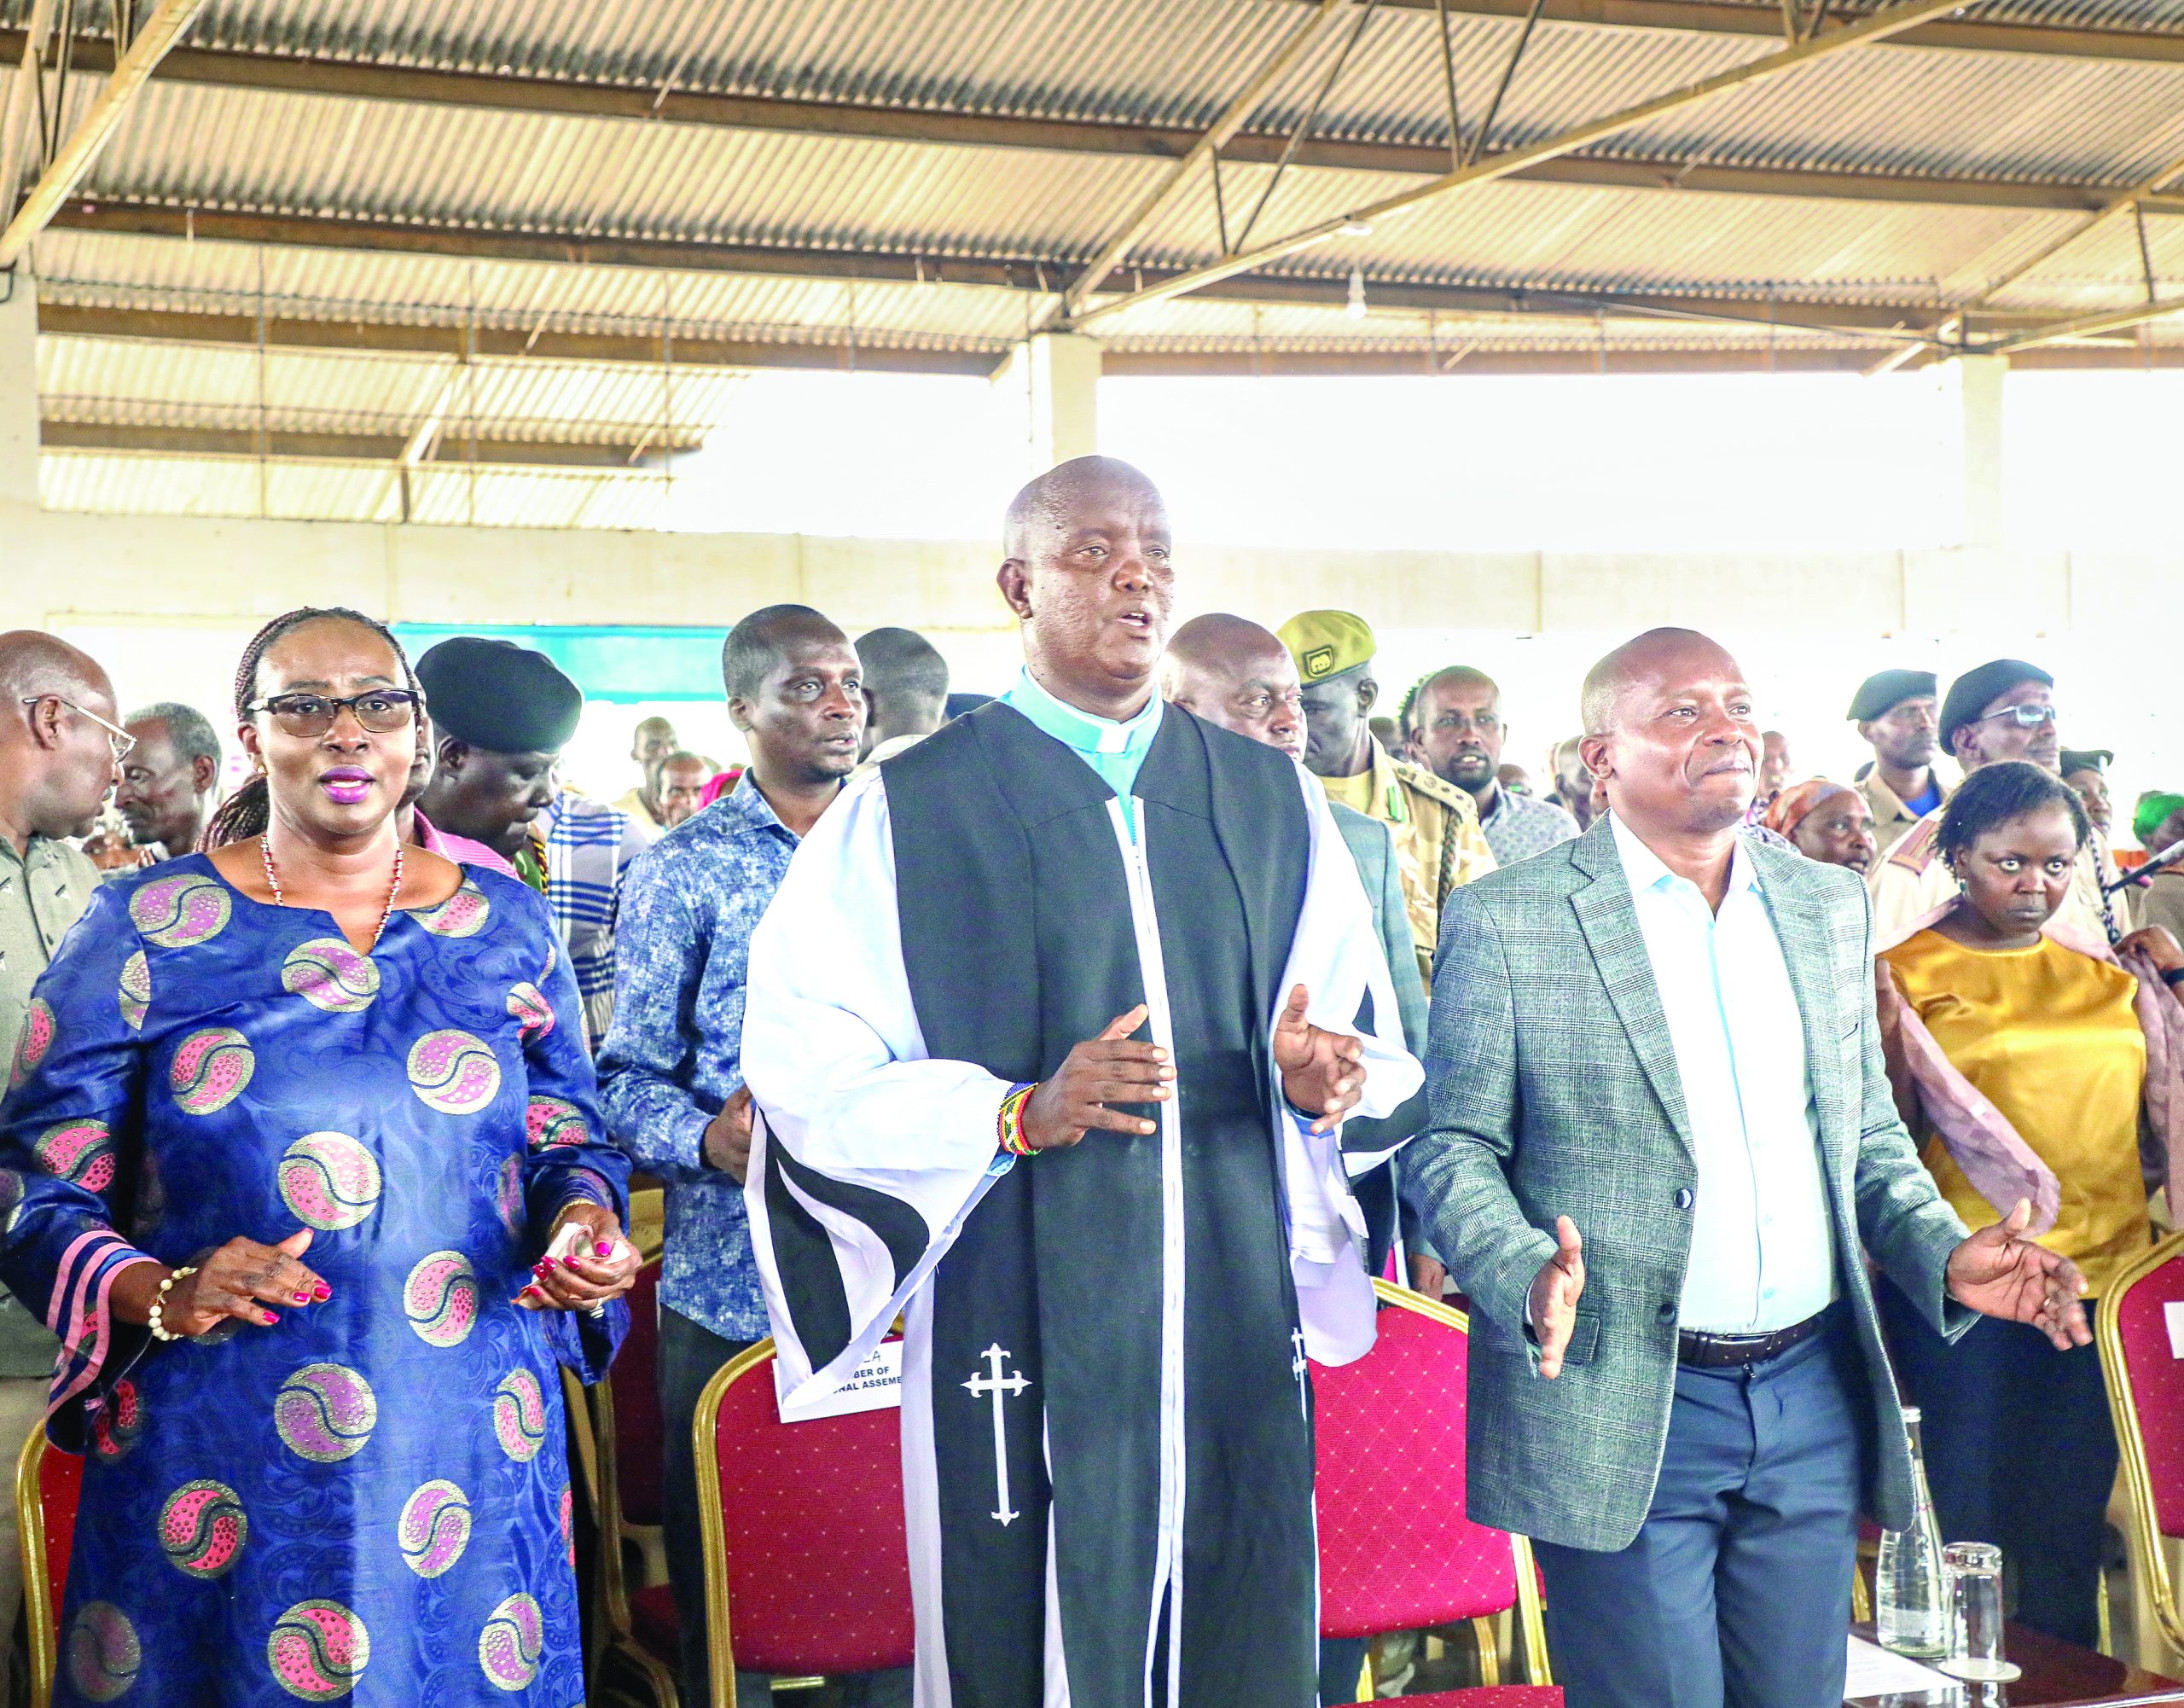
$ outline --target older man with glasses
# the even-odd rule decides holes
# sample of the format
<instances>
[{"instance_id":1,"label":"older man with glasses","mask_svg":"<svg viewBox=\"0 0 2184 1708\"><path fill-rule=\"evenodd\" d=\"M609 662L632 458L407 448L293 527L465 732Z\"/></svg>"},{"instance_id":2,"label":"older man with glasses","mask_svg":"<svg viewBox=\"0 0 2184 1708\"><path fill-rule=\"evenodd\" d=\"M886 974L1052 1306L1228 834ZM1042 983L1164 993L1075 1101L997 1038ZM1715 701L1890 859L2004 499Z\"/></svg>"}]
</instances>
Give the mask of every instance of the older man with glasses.
<instances>
[{"instance_id":1,"label":"older man with glasses","mask_svg":"<svg viewBox=\"0 0 2184 1708\"><path fill-rule=\"evenodd\" d=\"M0 635L0 1077L13 1065L41 1056L53 1037L54 1017L32 1005L32 988L62 938L98 892L101 876L90 860L69 843L90 831L132 741L113 721L116 700L106 672L92 659L48 633L20 630ZM44 1416L56 1346L53 1334L0 1289L0 1451L9 1463ZM12 1626L22 1584L11 1502L0 1508L0 1627ZM0 1646L0 1698L7 1692L8 1654Z\"/></svg>"},{"instance_id":2,"label":"older man with glasses","mask_svg":"<svg viewBox=\"0 0 2184 1708\"><path fill-rule=\"evenodd\" d=\"M2002 658L1960 674L1943 701L1937 725L1941 741L1967 775L1983 766L2006 760L2025 760L2059 775L2062 752L2051 675L2033 664ZM1896 934L1949 898L1957 886L1938 851L1938 830L1944 807L1937 806L1924 816L1870 872L1867 881L1873 898L1873 932L1877 941ZM2122 909L2106 891L2121 880L2105 838L2096 830L2079 851L2069 893L2053 918L2116 941L2128 926Z\"/></svg>"}]
</instances>

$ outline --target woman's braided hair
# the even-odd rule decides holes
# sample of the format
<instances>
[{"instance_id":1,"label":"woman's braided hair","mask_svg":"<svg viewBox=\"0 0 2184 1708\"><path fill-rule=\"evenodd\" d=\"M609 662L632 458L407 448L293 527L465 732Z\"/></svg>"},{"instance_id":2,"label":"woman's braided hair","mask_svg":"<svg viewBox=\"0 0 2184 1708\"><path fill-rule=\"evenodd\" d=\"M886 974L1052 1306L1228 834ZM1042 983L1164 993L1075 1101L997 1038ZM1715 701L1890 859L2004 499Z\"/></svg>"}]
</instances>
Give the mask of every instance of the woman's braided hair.
<instances>
[{"instance_id":1,"label":"woman's braided hair","mask_svg":"<svg viewBox=\"0 0 2184 1708\"><path fill-rule=\"evenodd\" d=\"M405 683L410 691L422 694L404 649L387 625L350 607L305 607L295 608L270 620L254 635L243 651L234 684L234 710L238 723L248 722L253 715L249 709L258 699L258 677L263 656L277 640L311 623L330 619L364 626L385 641L400 663ZM268 781L263 771L249 779L218 808L200 836L198 851L207 852L263 834L270 819ZM422 742L421 700L417 725Z\"/></svg>"}]
</instances>

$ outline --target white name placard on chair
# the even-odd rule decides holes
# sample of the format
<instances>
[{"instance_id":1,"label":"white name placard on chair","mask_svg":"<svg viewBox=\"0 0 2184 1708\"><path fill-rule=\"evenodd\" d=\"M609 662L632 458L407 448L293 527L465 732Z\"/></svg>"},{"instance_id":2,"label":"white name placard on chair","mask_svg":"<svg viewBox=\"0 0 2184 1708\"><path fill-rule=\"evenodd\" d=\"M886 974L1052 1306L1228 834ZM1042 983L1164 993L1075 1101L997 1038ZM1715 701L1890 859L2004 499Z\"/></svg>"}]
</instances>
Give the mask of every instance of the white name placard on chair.
<instances>
[{"instance_id":1,"label":"white name placard on chair","mask_svg":"<svg viewBox=\"0 0 2184 1708\"><path fill-rule=\"evenodd\" d=\"M774 1366L777 1402L781 1422L791 1423L900 1407L903 1342L886 1340L857 1367L839 1387L816 1398L807 1397L793 1407L781 1403L781 1368L777 1361Z\"/></svg>"}]
</instances>

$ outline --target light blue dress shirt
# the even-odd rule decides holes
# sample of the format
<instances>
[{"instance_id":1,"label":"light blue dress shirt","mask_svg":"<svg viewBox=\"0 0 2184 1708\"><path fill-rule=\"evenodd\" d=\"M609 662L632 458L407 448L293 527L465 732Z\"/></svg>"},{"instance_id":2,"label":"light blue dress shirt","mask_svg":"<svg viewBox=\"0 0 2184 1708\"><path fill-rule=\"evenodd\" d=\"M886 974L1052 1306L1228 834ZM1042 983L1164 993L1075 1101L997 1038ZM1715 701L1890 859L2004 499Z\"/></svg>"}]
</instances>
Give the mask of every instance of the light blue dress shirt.
<instances>
[{"instance_id":1,"label":"light blue dress shirt","mask_svg":"<svg viewBox=\"0 0 2184 1708\"><path fill-rule=\"evenodd\" d=\"M1763 1333L1797 1323L1824 1309L1837 1295L1835 1254L1800 1012L1764 894L1746 847L1737 840L1726 896L1717 914L1694 883L1673 873L1618 817L1611 822L1671 1039L1694 1148L1697 1176L1690 1257L1681 1300L1682 1327L1722 1333Z\"/></svg>"},{"instance_id":2,"label":"light blue dress shirt","mask_svg":"<svg viewBox=\"0 0 2184 1708\"><path fill-rule=\"evenodd\" d=\"M1136 778L1159 730L1164 702L1158 693L1153 694L1145 708L1130 718L1119 722L1102 718L1064 703L1037 683L1026 667L1002 700L1043 731L1072 748L1114 790L1133 839L1137 835L1132 792Z\"/></svg>"}]
</instances>

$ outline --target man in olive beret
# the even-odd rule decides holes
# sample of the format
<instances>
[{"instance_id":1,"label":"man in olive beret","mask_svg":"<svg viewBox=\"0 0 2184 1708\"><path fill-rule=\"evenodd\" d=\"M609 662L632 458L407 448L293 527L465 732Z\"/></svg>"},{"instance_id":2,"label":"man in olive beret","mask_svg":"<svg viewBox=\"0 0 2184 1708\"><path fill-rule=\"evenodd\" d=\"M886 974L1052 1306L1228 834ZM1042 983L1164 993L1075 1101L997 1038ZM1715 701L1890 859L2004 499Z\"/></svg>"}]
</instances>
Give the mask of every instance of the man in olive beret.
<instances>
[{"instance_id":1,"label":"man in olive beret","mask_svg":"<svg viewBox=\"0 0 2184 1708\"><path fill-rule=\"evenodd\" d=\"M1875 760L1857 785L1870 810L1877 859L1885 856L1925 815L1943 805L1949 792L1932 764L1937 748L1937 678L1932 671L1893 668L1872 675L1859 686L1846 714L1873 751Z\"/></svg>"},{"instance_id":2,"label":"man in olive beret","mask_svg":"<svg viewBox=\"0 0 2184 1708\"><path fill-rule=\"evenodd\" d=\"M1276 632L1297 665L1306 723L1305 767L1319 777L1330 799L1388 825L1396 840L1401 876L1422 975L1430 983L1442 903L1451 890L1496 869L1471 795L1421 768L1392 757L1370 729L1369 721L1379 689L1372 668L1377 643L1364 619L1347 612L1319 609L1294 616Z\"/></svg>"}]
</instances>

